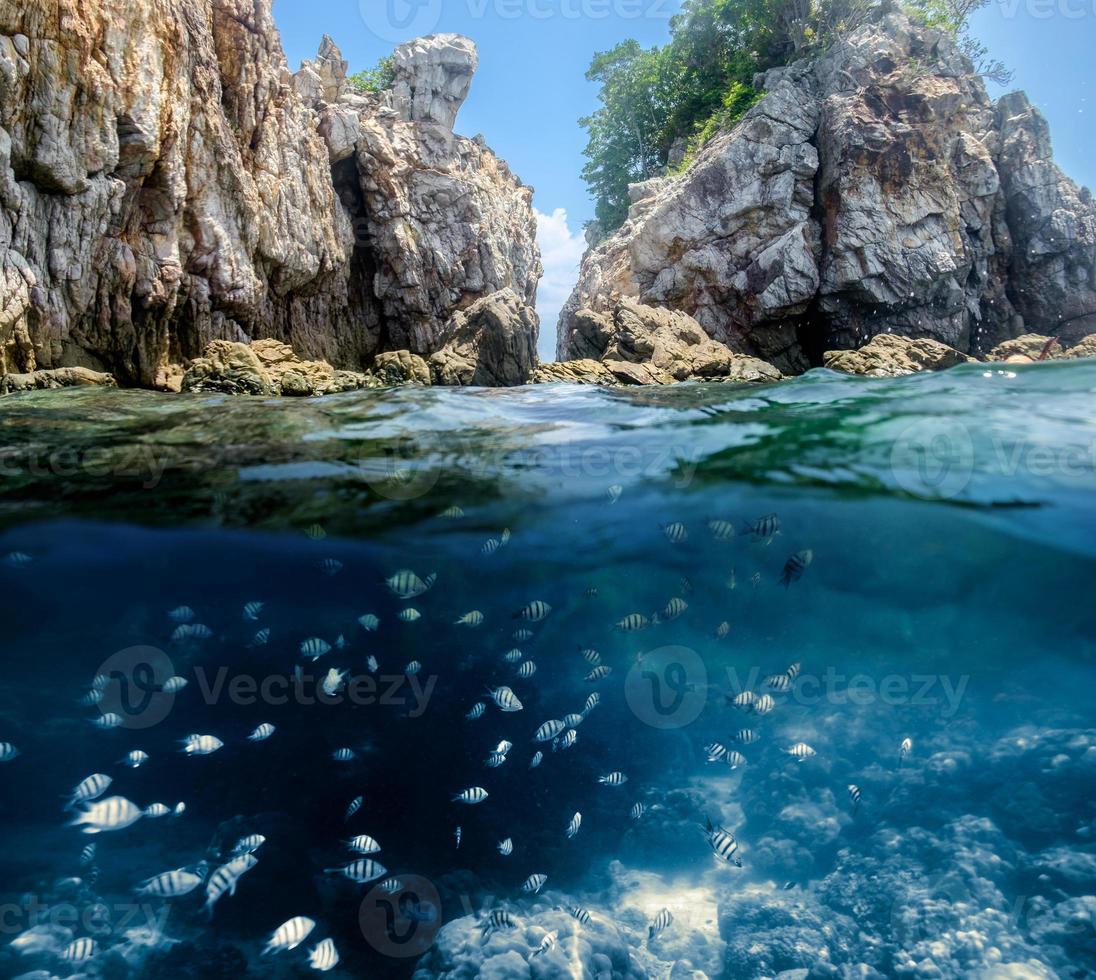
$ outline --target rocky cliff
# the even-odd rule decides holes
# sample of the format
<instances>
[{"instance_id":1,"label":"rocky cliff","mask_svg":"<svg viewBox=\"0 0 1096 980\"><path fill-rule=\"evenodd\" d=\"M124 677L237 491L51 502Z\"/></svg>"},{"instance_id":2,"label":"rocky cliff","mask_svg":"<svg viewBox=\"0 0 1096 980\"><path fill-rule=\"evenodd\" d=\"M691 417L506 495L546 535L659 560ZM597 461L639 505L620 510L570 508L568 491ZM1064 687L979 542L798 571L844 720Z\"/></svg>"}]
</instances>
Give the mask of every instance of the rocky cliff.
<instances>
[{"instance_id":1,"label":"rocky cliff","mask_svg":"<svg viewBox=\"0 0 1096 980\"><path fill-rule=\"evenodd\" d=\"M466 39L442 35L399 48L393 91L376 96L357 95L346 84L346 67L331 41L295 77L287 68L268 0L110 0L40 4L0 0L0 374L77 366L112 371L123 383L174 388L187 364L217 339L247 343L264 337L288 343L299 355L357 371L369 366L380 352L404 349L429 357L466 326L453 316L478 300L506 289L519 299L519 314L535 351L537 323L530 310L541 273L530 192L482 142L453 135L452 127L476 67L476 48ZM533 363L510 364L505 380L515 384Z\"/></svg>"},{"instance_id":2,"label":"rocky cliff","mask_svg":"<svg viewBox=\"0 0 1096 980\"><path fill-rule=\"evenodd\" d=\"M682 174L633 186L629 219L619 232L586 253L580 280L560 319L559 359L604 359L608 340L598 324L625 300L691 314L710 337L793 373L821 363L824 351L859 347L880 333L939 340L964 353L983 354L1004 340L1029 332L1078 339L1096 330L1096 208L1089 192L1074 185L1054 164L1046 122L1020 93L992 102L968 61L947 35L914 24L893 8L815 61L773 71L759 81L766 94L735 128L710 142Z\"/></svg>"}]
</instances>

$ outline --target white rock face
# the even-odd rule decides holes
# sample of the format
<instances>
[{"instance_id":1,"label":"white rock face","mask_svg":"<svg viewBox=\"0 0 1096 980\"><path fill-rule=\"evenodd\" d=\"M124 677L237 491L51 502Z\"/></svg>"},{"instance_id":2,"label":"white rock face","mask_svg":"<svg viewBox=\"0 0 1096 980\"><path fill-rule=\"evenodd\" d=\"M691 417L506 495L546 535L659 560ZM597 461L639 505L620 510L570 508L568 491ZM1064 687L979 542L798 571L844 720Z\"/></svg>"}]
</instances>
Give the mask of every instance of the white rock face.
<instances>
[{"instance_id":1,"label":"white rock face","mask_svg":"<svg viewBox=\"0 0 1096 980\"><path fill-rule=\"evenodd\" d=\"M330 38L296 77L288 71L268 0L121 0L59 5L0 0L0 375L69 366L112 371L122 383L175 388L188 361L201 355L211 341L271 338L286 342L302 357L360 371L381 351L407 348L425 356L436 351L451 314L483 296L508 287L531 305L541 272L530 193L484 145L452 135L451 126L477 64L472 42L451 36L416 41L397 52L397 91L373 98L349 91L346 64Z\"/></svg>"},{"instance_id":2,"label":"white rock face","mask_svg":"<svg viewBox=\"0 0 1096 980\"><path fill-rule=\"evenodd\" d=\"M821 361L822 351L858 347L880 333L936 339L966 353L980 353L1026 331L1078 339L1091 332L1096 318L1096 211L1090 194L1071 183L1053 163L1046 123L1021 95L1008 96L995 106L968 62L948 36L915 25L892 9L816 61L767 73L764 98L732 130L714 139L680 177L659 179L634 188L629 219L619 232L586 254L578 286L561 314L559 358L599 358L605 351L583 325L627 299L692 315L712 338L771 361L789 374Z\"/></svg>"},{"instance_id":3,"label":"white rock face","mask_svg":"<svg viewBox=\"0 0 1096 980\"><path fill-rule=\"evenodd\" d=\"M405 121L437 124L449 130L454 128L457 114L467 97L474 74L478 67L478 51L471 39L455 34L441 34L415 40L397 48L394 55L396 80L393 89L393 105Z\"/></svg>"}]
</instances>

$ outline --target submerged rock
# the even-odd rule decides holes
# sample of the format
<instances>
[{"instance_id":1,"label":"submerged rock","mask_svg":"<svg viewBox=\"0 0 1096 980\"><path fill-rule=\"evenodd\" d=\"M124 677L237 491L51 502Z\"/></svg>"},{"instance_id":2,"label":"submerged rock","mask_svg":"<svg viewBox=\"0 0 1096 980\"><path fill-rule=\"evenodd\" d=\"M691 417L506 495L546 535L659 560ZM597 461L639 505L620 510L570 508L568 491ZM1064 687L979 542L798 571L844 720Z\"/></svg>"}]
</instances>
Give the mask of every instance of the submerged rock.
<instances>
[{"instance_id":1,"label":"submerged rock","mask_svg":"<svg viewBox=\"0 0 1096 980\"><path fill-rule=\"evenodd\" d=\"M932 338L964 353L980 354L1009 338L1032 330L1080 338L1096 321L1096 207L1089 192L1074 185L1053 162L1046 122L1021 94L993 103L969 61L948 34L916 24L894 6L883 6L874 18L816 60L770 71L758 82L765 95L733 129L714 138L682 174L633 187L630 214L623 227L584 256L579 283L561 314L558 355L561 360L593 357L600 342L593 316L609 313L623 300L690 313L711 338L793 374L819 362L822 351L857 348L878 334Z\"/></svg>"},{"instance_id":2,"label":"submerged rock","mask_svg":"<svg viewBox=\"0 0 1096 980\"><path fill-rule=\"evenodd\" d=\"M892 334L881 334L859 350L827 352L824 356L824 366L832 370L873 377L896 377L926 371L944 370L974 360L940 342L928 339L913 339Z\"/></svg>"}]
</instances>

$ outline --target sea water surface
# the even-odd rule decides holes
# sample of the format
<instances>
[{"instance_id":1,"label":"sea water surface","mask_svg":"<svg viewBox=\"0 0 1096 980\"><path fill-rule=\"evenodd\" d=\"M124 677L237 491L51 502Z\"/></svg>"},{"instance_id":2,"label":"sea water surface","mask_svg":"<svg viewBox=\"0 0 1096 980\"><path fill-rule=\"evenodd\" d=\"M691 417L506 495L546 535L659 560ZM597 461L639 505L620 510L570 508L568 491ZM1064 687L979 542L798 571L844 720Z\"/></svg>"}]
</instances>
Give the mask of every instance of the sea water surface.
<instances>
[{"instance_id":1,"label":"sea water surface","mask_svg":"<svg viewBox=\"0 0 1096 980\"><path fill-rule=\"evenodd\" d=\"M1096 496L1096 362L1066 362L1002 370L980 366L896 380L860 380L819 371L770 388L706 385L634 390L541 387L507 391L408 389L296 401L85 390L18 395L0 401L0 624L0 976L119 977L345 976L554 977L1076 977L1096 976ZM206 894L242 839L259 834L254 863L206 912ZM169 870L194 890L172 897L136 889ZM111 785L66 811L76 786L96 773ZM131 825L110 830L105 799L129 800ZM369 835L380 851L355 855L345 842ZM453 797L476 788L488 798L472 806ZM560 722L555 738L534 742L538 727Z\"/></svg>"}]
</instances>

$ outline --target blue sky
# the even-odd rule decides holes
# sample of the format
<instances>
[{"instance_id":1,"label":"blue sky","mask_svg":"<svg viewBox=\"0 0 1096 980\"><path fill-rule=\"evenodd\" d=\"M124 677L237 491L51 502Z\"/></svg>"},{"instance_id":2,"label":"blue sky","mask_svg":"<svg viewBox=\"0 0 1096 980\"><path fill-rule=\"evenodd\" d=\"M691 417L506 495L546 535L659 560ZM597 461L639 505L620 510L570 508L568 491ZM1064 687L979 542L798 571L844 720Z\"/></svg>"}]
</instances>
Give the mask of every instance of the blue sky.
<instances>
[{"instance_id":1,"label":"blue sky","mask_svg":"<svg viewBox=\"0 0 1096 980\"><path fill-rule=\"evenodd\" d=\"M647 45L663 43L668 37L670 16L679 8L678 0L411 0L275 0L275 15L291 67L314 55L324 32L333 37L354 69L369 67L401 41L421 34L448 31L466 34L478 43L481 65L457 124L458 133L485 135L489 143L535 191L547 274L541 286L542 357L554 353L556 314L573 283L582 249L582 228L594 210L581 178L585 138L577 120L596 107L596 88L583 78L592 55L630 36ZM993 0L973 18L974 33L1016 73L1012 88L1023 88L1049 118L1059 164L1080 183L1096 187L1096 64L1091 56L1096 37L1096 0Z\"/></svg>"}]
</instances>

